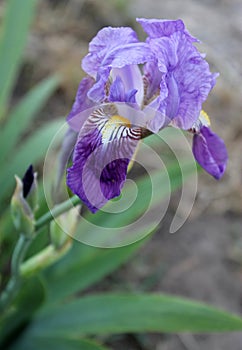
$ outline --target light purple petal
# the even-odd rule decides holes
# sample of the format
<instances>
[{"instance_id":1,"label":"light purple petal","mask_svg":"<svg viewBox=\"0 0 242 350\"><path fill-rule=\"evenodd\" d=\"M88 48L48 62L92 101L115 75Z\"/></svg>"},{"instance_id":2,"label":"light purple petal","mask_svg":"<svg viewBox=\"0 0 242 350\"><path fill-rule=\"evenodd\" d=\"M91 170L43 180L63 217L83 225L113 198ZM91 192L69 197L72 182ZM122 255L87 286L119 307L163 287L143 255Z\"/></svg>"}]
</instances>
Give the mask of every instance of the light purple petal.
<instances>
[{"instance_id":1,"label":"light purple petal","mask_svg":"<svg viewBox=\"0 0 242 350\"><path fill-rule=\"evenodd\" d=\"M143 101L144 93L143 84L143 80L141 72L137 64L133 65L128 65L122 68L113 68L111 72L111 76L113 80L118 76L120 76L123 82L124 86L126 92L133 90L137 90L136 97L136 102L141 106Z\"/></svg>"},{"instance_id":2,"label":"light purple petal","mask_svg":"<svg viewBox=\"0 0 242 350\"><path fill-rule=\"evenodd\" d=\"M131 129L122 124L113 125L108 118L98 112L90 116L80 132L78 140L75 148L72 167L67 170L67 184L74 193L79 196L92 212L94 213L104 205L109 200L120 195L121 190L125 181L129 162L132 158L140 138L140 131ZM133 135L132 139L129 135Z\"/></svg>"},{"instance_id":3,"label":"light purple petal","mask_svg":"<svg viewBox=\"0 0 242 350\"><path fill-rule=\"evenodd\" d=\"M149 45L145 43L133 43L131 44L122 45L115 47L112 51L108 52L99 66L97 72L97 83L92 87L88 93L88 97L92 100L96 102L103 102L105 95L105 86L108 80L111 69L121 69L126 67L131 66L133 71L138 64L142 64L154 58L152 53L151 53ZM142 85L138 87L142 89ZM130 81L133 79L131 77Z\"/></svg>"},{"instance_id":4,"label":"light purple petal","mask_svg":"<svg viewBox=\"0 0 242 350\"><path fill-rule=\"evenodd\" d=\"M74 130L78 132L82 126L86 119L85 120L85 115L84 113L80 113L81 112L92 107L95 104L88 98L87 94L89 90L93 85L94 84L94 80L93 79L89 77L84 77L81 81L78 88L74 103L70 112L68 116L67 117L67 121L70 127ZM80 115L80 118L78 118L79 113Z\"/></svg>"},{"instance_id":5,"label":"light purple petal","mask_svg":"<svg viewBox=\"0 0 242 350\"><path fill-rule=\"evenodd\" d=\"M194 41L198 41L195 37L191 36L189 32L187 31L183 22L181 19L175 20L150 19L140 18L136 18L137 22L141 25L150 38L160 38L165 36L169 36L175 33L176 32L184 32L188 40Z\"/></svg>"},{"instance_id":6,"label":"light purple petal","mask_svg":"<svg viewBox=\"0 0 242 350\"><path fill-rule=\"evenodd\" d=\"M200 113L202 104L206 99L215 82L215 78L217 75L210 72L208 64L184 33L180 32L176 32L169 37L165 37L158 39L150 39L150 45L157 58L159 71L163 74L160 87L161 91L160 100L160 111L166 109L167 117L174 121L177 126L183 129L189 129L198 118Z\"/></svg>"},{"instance_id":7,"label":"light purple petal","mask_svg":"<svg viewBox=\"0 0 242 350\"><path fill-rule=\"evenodd\" d=\"M126 102L135 104L134 103L136 102L135 97L137 90L135 89L130 90L126 92L124 84L120 76L117 76L110 88L109 101L112 102Z\"/></svg>"},{"instance_id":8,"label":"light purple petal","mask_svg":"<svg viewBox=\"0 0 242 350\"><path fill-rule=\"evenodd\" d=\"M209 128L205 126L201 128L200 133L194 135L193 142L193 150L194 156L196 160L206 171L217 179L221 178L225 171L228 157L226 147L223 141L219 136L212 132Z\"/></svg>"},{"instance_id":9,"label":"light purple petal","mask_svg":"<svg viewBox=\"0 0 242 350\"><path fill-rule=\"evenodd\" d=\"M132 43L137 43L138 39L136 34L131 28L127 27L111 28L113 27L107 27L100 30L97 34L91 41L89 45L89 52L87 56L85 56L82 62L82 67L86 73L96 78L96 75L100 66L102 66L103 62L110 54L116 47Z\"/></svg>"},{"instance_id":10,"label":"light purple petal","mask_svg":"<svg viewBox=\"0 0 242 350\"><path fill-rule=\"evenodd\" d=\"M145 103L146 103L158 92L162 78L162 74L158 68L157 60L153 60L155 61L148 62L144 65L143 72L144 70L144 74L145 94L144 92ZM165 97L163 98L167 97L167 93Z\"/></svg>"}]
</instances>

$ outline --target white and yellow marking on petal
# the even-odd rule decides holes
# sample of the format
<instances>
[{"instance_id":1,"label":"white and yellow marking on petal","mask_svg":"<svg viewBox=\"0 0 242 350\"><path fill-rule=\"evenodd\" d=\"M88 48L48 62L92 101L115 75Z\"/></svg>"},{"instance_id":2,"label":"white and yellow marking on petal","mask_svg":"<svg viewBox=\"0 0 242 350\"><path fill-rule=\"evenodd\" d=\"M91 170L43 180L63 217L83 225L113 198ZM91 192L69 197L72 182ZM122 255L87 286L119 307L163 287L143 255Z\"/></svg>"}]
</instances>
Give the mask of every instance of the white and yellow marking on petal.
<instances>
[{"instance_id":1,"label":"white and yellow marking on petal","mask_svg":"<svg viewBox=\"0 0 242 350\"><path fill-rule=\"evenodd\" d=\"M209 126L211 125L211 121L210 118L207 113L206 113L203 109L200 113L199 119L201 122L203 126Z\"/></svg>"},{"instance_id":2,"label":"white and yellow marking on petal","mask_svg":"<svg viewBox=\"0 0 242 350\"><path fill-rule=\"evenodd\" d=\"M191 129L191 131L195 133L199 133L200 129L204 126L209 127L211 124L210 118L207 113L203 110L200 113L198 120L194 123Z\"/></svg>"},{"instance_id":3,"label":"white and yellow marking on petal","mask_svg":"<svg viewBox=\"0 0 242 350\"><path fill-rule=\"evenodd\" d=\"M131 125L130 121L126 118L118 115L114 115L107 120L104 126L101 131L102 137L102 142L105 143L106 143L112 140L112 139L122 137L122 136L124 129L125 128L129 128L132 126Z\"/></svg>"}]
</instances>

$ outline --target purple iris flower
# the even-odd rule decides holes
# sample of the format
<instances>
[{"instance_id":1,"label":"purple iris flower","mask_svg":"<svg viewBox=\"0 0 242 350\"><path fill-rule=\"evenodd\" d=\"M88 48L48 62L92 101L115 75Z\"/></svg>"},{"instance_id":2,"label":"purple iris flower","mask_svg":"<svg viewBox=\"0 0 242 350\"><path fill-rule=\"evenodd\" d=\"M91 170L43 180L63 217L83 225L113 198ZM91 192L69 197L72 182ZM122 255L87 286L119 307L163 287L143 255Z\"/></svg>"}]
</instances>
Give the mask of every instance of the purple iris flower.
<instances>
[{"instance_id":1,"label":"purple iris flower","mask_svg":"<svg viewBox=\"0 0 242 350\"><path fill-rule=\"evenodd\" d=\"M71 112L67 118L70 128L78 134L73 156L73 164L67 171L67 184L73 193L77 194L92 212L96 212L109 200L119 195L126 178L128 166L134 154L140 139L151 133L157 132L168 125L174 126L195 133L193 148L196 160L210 173L217 178L221 177L225 169L227 158L225 146L219 138L209 130L207 126L200 127L202 104L215 84L215 79L217 75L210 72L208 64L192 43L198 40L189 34L181 20L174 21L138 19L143 28L148 35L146 42L140 42L132 29L124 27L118 28L107 27L99 31L89 44L89 52L82 61L82 68L89 75L81 80Z\"/></svg>"}]
</instances>

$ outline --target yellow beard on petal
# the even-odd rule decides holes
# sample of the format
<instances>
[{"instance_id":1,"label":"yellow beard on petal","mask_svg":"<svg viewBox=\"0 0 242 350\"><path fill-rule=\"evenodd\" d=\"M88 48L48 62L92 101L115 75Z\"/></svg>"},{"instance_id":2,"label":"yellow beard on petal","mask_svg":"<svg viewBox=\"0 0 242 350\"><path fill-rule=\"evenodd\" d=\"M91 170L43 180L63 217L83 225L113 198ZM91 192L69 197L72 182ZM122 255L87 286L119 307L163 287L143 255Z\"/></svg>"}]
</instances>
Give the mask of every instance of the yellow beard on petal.
<instances>
[{"instance_id":1,"label":"yellow beard on petal","mask_svg":"<svg viewBox=\"0 0 242 350\"><path fill-rule=\"evenodd\" d=\"M210 118L207 113L203 110L200 112L200 114L199 118L202 124L202 125L206 126L210 126L211 124Z\"/></svg>"},{"instance_id":2,"label":"yellow beard on petal","mask_svg":"<svg viewBox=\"0 0 242 350\"><path fill-rule=\"evenodd\" d=\"M118 115L114 115L106 122L101 132L102 134L102 142L105 143L110 141L112 137L112 134L121 126L127 127L130 128L131 126L131 125L130 121L126 118Z\"/></svg>"}]
</instances>

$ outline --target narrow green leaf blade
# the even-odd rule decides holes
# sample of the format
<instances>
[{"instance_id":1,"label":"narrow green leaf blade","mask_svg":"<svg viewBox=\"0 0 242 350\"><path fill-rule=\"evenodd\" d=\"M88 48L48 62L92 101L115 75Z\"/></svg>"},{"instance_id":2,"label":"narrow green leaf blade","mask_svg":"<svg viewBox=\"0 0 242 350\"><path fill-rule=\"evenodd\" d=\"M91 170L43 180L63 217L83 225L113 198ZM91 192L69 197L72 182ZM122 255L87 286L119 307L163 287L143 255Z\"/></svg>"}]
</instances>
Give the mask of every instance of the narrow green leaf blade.
<instances>
[{"instance_id":1,"label":"narrow green leaf blade","mask_svg":"<svg viewBox=\"0 0 242 350\"><path fill-rule=\"evenodd\" d=\"M22 55L27 38L28 32L34 12L36 0L26 0L22 1L16 0L10 0L6 2L7 5L5 19L3 25L0 46L0 120L3 115L12 89L15 82L21 60Z\"/></svg>"},{"instance_id":2,"label":"narrow green leaf blade","mask_svg":"<svg viewBox=\"0 0 242 350\"><path fill-rule=\"evenodd\" d=\"M1 151L0 158L0 163L9 155L13 148L19 140L21 136L28 128L30 123L44 105L57 86L58 86L59 80L57 76L53 76L44 80L31 90L12 111L8 117L4 125L0 131L0 147Z\"/></svg>"},{"instance_id":3,"label":"narrow green leaf blade","mask_svg":"<svg viewBox=\"0 0 242 350\"><path fill-rule=\"evenodd\" d=\"M109 350L105 347L104 347L93 341L85 339L70 339L61 337L56 338L28 337L23 336L20 340L10 347L10 350L33 350L33 343L34 345L34 349L37 350L49 349L56 350Z\"/></svg>"},{"instance_id":4,"label":"narrow green leaf blade","mask_svg":"<svg viewBox=\"0 0 242 350\"><path fill-rule=\"evenodd\" d=\"M66 335L75 337L90 334L104 334L134 332L198 332L216 332L237 331L242 330L242 319L237 316L216 309L205 304L176 297L160 294L141 294L135 295L121 294L107 294L105 295L95 295L82 298L76 301L64 304L45 311L40 312L29 331L29 335L41 336L46 337L51 336L56 337Z\"/></svg>"},{"instance_id":5,"label":"narrow green leaf blade","mask_svg":"<svg viewBox=\"0 0 242 350\"><path fill-rule=\"evenodd\" d=\"M47 301L50 305L59 301L77 292L79 292L87 288L112 272L129 259L147 240L147 238L128 246L114 249L104 249L91 247L76 241L73 242L73 247L63 259L45 271L44 276L46 279L46 284L48 292L48 300Z\"/></svg>"}]
</instances>

